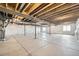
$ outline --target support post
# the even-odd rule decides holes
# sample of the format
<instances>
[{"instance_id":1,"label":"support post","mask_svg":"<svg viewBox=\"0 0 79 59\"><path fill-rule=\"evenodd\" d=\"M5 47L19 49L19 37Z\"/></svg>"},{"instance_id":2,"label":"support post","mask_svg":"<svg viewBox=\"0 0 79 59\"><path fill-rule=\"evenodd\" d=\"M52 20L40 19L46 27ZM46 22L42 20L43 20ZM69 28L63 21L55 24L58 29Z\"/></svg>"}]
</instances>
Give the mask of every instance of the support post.
<instances>
[{"instance_id":1,"label":"support post","mask_svg":"<svg viewBox=\"0 0 79 59\"><path fill-rule=\"evenodd\" d=\"M76 22L75 27L75 36L78 41L78 35L79 23L78 25L79 21L79 18Z\"/></svg>"},{"instance_id":2,"label":"support post","mask_svg":"<svg viewBox=\"0 0 79 59\"><path fill-rule=\"evenodd\" d=\"M51 24L49 24L49 34L51 34Z\"/></svg>"},{"instance_id":3,"label":"support post","mask_svg":"<svg viewBox=\"0 0 79 59\"><path fill-rule=\"evenodd\" d=\"M42 24L40 27L40 33L42 33Z\"/></svg>"},{"instance_id":4,"label":"support post","mask_svg":"<svg viewBox=\"0 0 79 59\"><path fill-rule=\"evenodd\" d=\"M37 31L36 26L36 22L35 24L35 40L37 37L36 29Z\"/></svg>"},{"instance_id":5,"label":"support post","mask_svg":"<svg viewBox=\"0 0 79 59\"><path fill-rule=\"evenodd\" d=\"M26 34L26 27L24 23L24 37Z\"/></svg>"},{"instance_id":6,"label":"support post","mask_svg":"<svg viewBox=\"0 0 79 59\"><path fill-rule=\"evenodd\" d=\"M5 31L4 22L2 21L0 21L0 41L4 41L5 35Z\"/></svg>"}]
</instances>

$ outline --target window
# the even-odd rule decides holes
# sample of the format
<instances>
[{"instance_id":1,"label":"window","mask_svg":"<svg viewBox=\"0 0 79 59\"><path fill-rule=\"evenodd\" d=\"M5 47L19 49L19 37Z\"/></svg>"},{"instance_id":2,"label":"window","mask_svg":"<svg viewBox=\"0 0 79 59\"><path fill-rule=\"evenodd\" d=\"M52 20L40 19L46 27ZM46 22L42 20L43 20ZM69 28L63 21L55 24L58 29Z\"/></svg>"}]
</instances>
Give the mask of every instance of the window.
<instances>
[{"instance_id":1,"label":"window","mask_svg":"<svg viewBox=\"0 0 79 59\"><path fill-rule=\"evenodd\" d=\"M70 25L64 25L63 27L63 31L70 31L71 29Z\"/></svg>"},{"instance_id":2,"label":"window","mask_svg":"<svg viewBox=\"0 0 79 59\"><path fill-rule=\"evenodd\" d=\"M42 30L45 31L46 31L46 27L43 27Z\"/></svg>"}]
</instances>

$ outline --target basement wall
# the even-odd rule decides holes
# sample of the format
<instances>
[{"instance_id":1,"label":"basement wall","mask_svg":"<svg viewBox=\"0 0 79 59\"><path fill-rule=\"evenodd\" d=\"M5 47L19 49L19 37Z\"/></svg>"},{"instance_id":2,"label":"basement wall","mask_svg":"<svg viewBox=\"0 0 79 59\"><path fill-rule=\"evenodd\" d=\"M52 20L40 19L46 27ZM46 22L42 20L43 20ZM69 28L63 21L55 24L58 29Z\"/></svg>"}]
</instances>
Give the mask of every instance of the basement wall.
<instances>
[{"instance_id":1,"label":"basement wall","mask_svg":"<svg viewBox=\"0 0 79 59\"><path fill-rule=\"evenodd\" d=\"M24 35L24 26L22 25L13 24L9 24L6 28L6 33L5 31L6 36L17 35L21 35L19 34ZM27 25L25 27L25 34L27 35L28 34L29 36L30 33L34 35L35 31L35 26ZM37 27L37 33L40 33L40 27Z\"/></svg>"},{"instance_id":2,"label":"basement wall","mask_svg":"<svg viewBox=\"0 0 79 59\"><path fill-rule=\"evenodd\" d=\"M56 25L52 25L51 28L51 33L54 34L69 34L73 35L75 31L75 27L76 29L75 24L76 23L66 23L64 24ZM65 25L70 25L71 29L70 31L63 31L63 26Z\"/></svg>"},{"instance_id":3,"label":"basement wall","mask_svg":"<svg viewBox=\"0 0 79 59\"><path fill-rule=\"evenodd\" d=\"M66 24L55 25L57 26L53 25L51 27L51 31L50 32L53 34L70 34L68 35L72 34L70 35L76 34L74 33L75 31L75 23L64 23ZM6 33L5 31L6 36L16 35L21 34L23 35L24 33L24 26L23 25L9 24L6 29ZM27 25L25 27L26 32L25 30L25 32L26 36L28 34L29 36L30 33L34 35L35 31L35 26ZM70 25L71 27L71 31L63 31L63 25ZM37 33L40 33L41 27L37 26ZM49 33L49 27L47 25L46 27L46 31L44 32Z\"/></svg>"}]
</instances>

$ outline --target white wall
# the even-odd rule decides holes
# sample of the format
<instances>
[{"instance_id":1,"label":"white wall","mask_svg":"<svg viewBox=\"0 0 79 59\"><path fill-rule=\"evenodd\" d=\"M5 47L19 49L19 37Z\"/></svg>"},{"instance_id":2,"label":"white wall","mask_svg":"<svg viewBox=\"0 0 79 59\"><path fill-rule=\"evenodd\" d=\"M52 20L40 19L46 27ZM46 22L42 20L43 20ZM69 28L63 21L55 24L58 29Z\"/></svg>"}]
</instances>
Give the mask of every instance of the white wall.
<instances>
[{"instance_id":1,"label":"white wall","mask_svg":"<svg viewBox=\"0 0 79 59\"><path fill-rule=\"evenodd\" d=\"M20 33L24 33L22 32L23 28L22 27L15 24L9 24L6 28L5 35L6 33L6 36L10 35L14 35Z\"/></svg>"},{"instance_id":2,"label":"white wall","mask_svg":"<svg viewBox=\"0 0 79 59\"><path fill-rule=\"evenodd\" d=\"M13 35L15 35L18 34L16 35L20 34L24 34L24 26L22 25L10 24L6 27L6 32L5 30L6 36ZM25 27L26 32L25 30L26 35L28 33L29 34L30 33L34 34L32 33L35 33L35 26L27 25ZM40 27L37 26L37 33L41 32L40 31Z\"/></svg>"},{"instance_id":3,"label":"white wall","mask_svg":"<svg viewBox=\"0 0 79 59\"><path fill-rule=\"evenodd\" d=\"M51 33L64 34L74 34L75 30L75 23L64 23L66 24L55 25L57 26L53 25L51 27ZM71 31L63 31L63 25L70 25L71 27Z\"/></svg>"},{"instance_id":4,"label":"white wall","mask_svg":"<svg viewBox=\"0 0 79 59\"><path fill-rule=\"evenodd\" d=\"M6 33L6 36L8 36L8 35L24 34L24 26L23 25L9 24L6 29L6 32L5 33ZM55 26L55 25L53 25L51 26L51 33L56 33L56 34L74 34L75 31L75 23L70 23L69 25L71 26L71 31L67 31L65 32L65 31L63 31L63 26L64 24L57 25ZM25 29L26 29L26 34L28 34L28 33L35 33L35 26L27 25ZM41 29L39 26L37 26L37 33L40 33L40 29ZM49 27L47 25L46 28L48 29L46 31L47 31L46 33L49 33ZM66 24L65 24L66 25ZM68 24L67 25L68 25Z\"/></svg>"}]
</instances>

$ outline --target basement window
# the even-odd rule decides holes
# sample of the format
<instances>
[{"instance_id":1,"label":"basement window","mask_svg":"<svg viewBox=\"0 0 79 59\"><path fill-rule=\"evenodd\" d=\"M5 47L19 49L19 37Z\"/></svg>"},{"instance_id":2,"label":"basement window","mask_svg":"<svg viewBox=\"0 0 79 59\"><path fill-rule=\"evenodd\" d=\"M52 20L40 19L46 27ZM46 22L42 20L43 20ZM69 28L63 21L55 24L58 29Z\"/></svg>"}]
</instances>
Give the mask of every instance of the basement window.
<instances>
[{"instance_id":1,"label":"basement window","mask_svg":"<svg viewBox=\"0 0 79 59\"><path fill-rule=\"evenodd\" d=\"M44 33L46 31L46 27L43 27L42 30Z\"/></svg>"},{"instance_id":2,"label":"basement window","mask_svg":"<svg viewBox=\"0 0 79 59\"><path fill-rule=\"evenodd\" d=\"M71 29L70 25L64 25L63 27L63 31L71 31Z\"/></svg>"}]
</instances>

